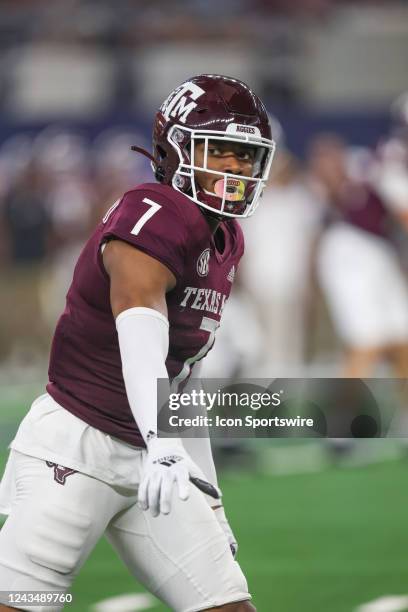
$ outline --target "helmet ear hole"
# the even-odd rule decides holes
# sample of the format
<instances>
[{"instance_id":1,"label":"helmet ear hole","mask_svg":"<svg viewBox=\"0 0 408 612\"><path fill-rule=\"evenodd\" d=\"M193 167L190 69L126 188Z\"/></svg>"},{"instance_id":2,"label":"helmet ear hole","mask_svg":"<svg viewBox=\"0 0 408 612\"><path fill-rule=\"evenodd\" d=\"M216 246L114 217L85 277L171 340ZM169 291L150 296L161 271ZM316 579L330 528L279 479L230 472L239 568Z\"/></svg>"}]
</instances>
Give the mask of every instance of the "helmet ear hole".
<instances>
[{"instance_id":1,"label":"helmet ear hole","mask_svg":"<svg viewBox=\"0 0 408 612\"><path fill-rule=\"evenodd\" d=\"M160 157L160 159L165 159L167 155L164 149L159 145L157 145L156 150L157 148L157 152Z\"/></svg>"},{"instance_id":2,"label":"helmet ear hole","mask_svg":"<svg viewBox=\"0 0 408 612\"><path fill-rule=\"evenodd\" d=\"M158 164L156 167L154 175L156 180L161 183L164 181L166 175L166 171L164 166ZM156 148L157 159L159 162L163 160L167 157L167 155L164 149L159 145L157 145Z\"/></svg>"},{"instance_id":3,"label":"helmet ear hole","mask_svg":"<svg viewBox=\"0 0 408 612\"><path fill-rule=\"evenodd\" d=\"M161 166L157 166L157 167L154 174L157 181L161 183L164 180L165 176L165 169Z\"/></svg>"}]
</instances>

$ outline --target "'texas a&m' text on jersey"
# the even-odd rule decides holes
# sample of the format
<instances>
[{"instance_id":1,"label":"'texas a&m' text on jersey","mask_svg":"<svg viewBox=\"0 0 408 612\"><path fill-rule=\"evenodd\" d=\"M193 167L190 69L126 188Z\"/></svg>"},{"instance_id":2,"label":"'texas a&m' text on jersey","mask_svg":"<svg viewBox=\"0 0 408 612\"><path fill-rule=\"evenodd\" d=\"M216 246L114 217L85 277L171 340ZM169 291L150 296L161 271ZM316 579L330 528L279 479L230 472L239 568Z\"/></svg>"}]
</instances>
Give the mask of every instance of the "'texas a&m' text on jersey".
<instances>
[{"instance_id":1,"label":"'texas a&m' text on jersey","mask_svg":"<svg viewBox=\"0 0 408 612\"><path fill-rule=\"evenodd\" d=\"M126 194L110 209L85 246L78 260L67 296L66 307L56 327L50 358L48 393L64 408L94 427L135 446L145 446L128 404L123 377L118 338L110 303L110 281L103 264L101 245L112 239L123 240L163 263L174 273L177 281L175 288L166 295L169 323L169 349L166 365L170 380L184 380L190 373L189 363L204 356L211 346L226 301L230 293L233 277L244 249L242 232L237 221L233 219L221 223L217 231L223 234L223 251L218 250L210 228L200 208L182 194L167 186L156 184L143 184Z\"/></svg>"}]
</instances>

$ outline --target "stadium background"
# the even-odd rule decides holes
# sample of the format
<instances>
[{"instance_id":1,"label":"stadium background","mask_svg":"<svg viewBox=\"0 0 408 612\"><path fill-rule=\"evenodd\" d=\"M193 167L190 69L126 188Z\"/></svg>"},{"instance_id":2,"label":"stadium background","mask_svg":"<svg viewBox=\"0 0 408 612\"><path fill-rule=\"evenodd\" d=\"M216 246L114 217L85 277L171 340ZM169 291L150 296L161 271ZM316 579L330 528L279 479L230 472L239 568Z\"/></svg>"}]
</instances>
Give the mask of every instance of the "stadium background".
<instances>
[{"instance_id":1,"label":"stadium background","mask_svg":"<svg viewBox=\"0 0 408 612\"><path fill-rule=\"evenodd\" d=\"M267 192L261 207L268 211L266 240L254 221L248 235L247 258L208 367L208 374L226 375L248 372L254 376L335 376L341 364L341 350L313 273L314 244L322 228L323 207L307 188L307 148L319 133L331 131L349 140L351 159L362 165L367 153L391 128L390 103L407 87L408 43L408 7L404 1L264 0L227 0L109 1L73 0L51 3L44 0L0 1L0 469L6 457L6 450L20 419L44 384L50 339L80 247L93 226L122 191L150 176L147 164L129 150L130 144L148 144L150 125L157 106L174 85L199 71L234 75L249 83L266 101L269 111L279 122L281 148L296 156L288 181ZM352 454L332 455L324 442L273 440L216 449L227 509L240 543L240 560L248 578L259 612L352 612L365 602L388 596L402 597L378 603L377 612L408 610L407 562L408 538L406 526L407 466L401 447L390 440L362 441ZM102 541L72 588L76 603L68 608L79 612L110 596L141 591ZM300 189L291 197L292 180ZM154 603L144 609L165 610Z\"/></svg>"}]
</instances>

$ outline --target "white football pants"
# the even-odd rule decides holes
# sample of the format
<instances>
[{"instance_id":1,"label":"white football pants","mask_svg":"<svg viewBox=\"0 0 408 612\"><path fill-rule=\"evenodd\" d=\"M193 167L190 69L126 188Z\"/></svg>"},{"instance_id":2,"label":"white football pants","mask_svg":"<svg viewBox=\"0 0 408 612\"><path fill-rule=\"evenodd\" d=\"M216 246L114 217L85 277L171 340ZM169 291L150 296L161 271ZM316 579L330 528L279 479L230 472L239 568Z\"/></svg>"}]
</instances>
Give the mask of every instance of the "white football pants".
<instances>
[{"instance_id":1,"label":"white football pants","mask_svg":"<svg viewBox=\"0 0 408 612\"><path fill-rule=\"evenodd\" d=\"M185 502L179 500L175 491L172 510L169 515L155 518L136 507L136 489L115 486L79 472L69 473L40 459L11 450L7 471L14 479L13 496L10 514L0 532L0 591L68 591L74 579L101 536L105 534L133 576L175 612L192 612L250 598L245 578L237 562L233 560L226 537L201 492L192 486L189 499ZM17 606L30 612L56 612L62 609L62 605L51 607L34 606ZM139 466L140 470L146 453L140 449Z\"/></svg>"}]
</instances>

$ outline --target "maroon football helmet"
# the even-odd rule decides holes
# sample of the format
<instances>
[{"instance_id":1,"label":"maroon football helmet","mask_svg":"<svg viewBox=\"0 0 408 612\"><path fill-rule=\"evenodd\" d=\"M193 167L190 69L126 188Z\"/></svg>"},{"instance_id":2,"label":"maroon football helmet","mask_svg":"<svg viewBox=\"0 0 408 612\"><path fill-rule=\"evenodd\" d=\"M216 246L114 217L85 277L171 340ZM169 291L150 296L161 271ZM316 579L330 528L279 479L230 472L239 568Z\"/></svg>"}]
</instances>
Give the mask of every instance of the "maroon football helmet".
<instances>
[{"instance_id":1,"label":"maroon football helmet","mask_svg":"<svg viewBox=\"0 0 408 612\"><path fill-rule=\"evenodd\" d=\"M153 166L156 178L159 182L170 185L200 206L218 216L233 217L248 217L255 211L268 177L276 143L272 140L270 123L266 109L261 101L246 84L234 78L218 75L199 75L188 80L174 90L163 103L155 118L153 134L154 159ZM207 167L209 140L213 146L216 140L240 144L251 149L253 164L252 176L248 177L224 172L218 172ZM203 190L196 181L195 170L221 175L212 193ZM204 144L204 166L195 166L195 147L198 142Z\"/></svg>"}]
</instances>

